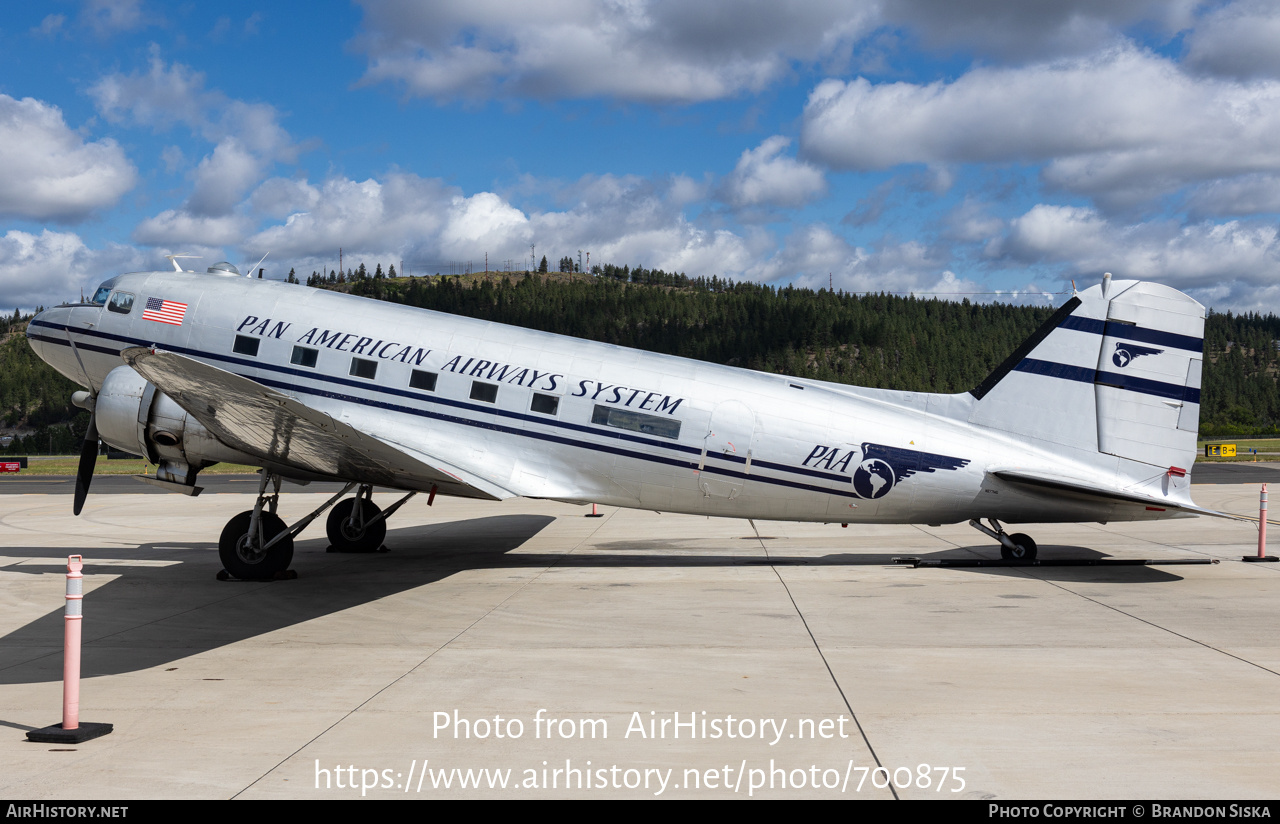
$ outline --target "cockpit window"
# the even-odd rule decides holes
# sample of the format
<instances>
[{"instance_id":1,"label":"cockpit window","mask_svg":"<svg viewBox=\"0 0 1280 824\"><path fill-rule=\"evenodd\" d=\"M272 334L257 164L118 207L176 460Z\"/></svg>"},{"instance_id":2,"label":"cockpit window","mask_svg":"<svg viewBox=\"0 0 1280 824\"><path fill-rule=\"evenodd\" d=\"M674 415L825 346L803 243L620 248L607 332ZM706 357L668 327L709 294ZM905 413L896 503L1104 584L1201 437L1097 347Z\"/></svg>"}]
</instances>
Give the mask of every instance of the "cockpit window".
<instances>
[{"instance_id":1,"label":"cockpit window","mask_svg":"<svg viewBox=\"0 0 1280 824\"><path fill-rule=\"evenodd\" d=\"M98 288L90 302L100 306L105 304L109 295L111 292L111 287L104 284Z\"/></svg>"},{"instance_id":2,"label":"cockpit window","mask_svg":"<svg viewBox=\"0 0 1280 824\"><path fill-rule=\"evenodd\" d=\"M134 302L134 295L122 292L115 292L111 297L108 307L109 311L122 314L129 314Z\"/></svg>"}]
</instances>

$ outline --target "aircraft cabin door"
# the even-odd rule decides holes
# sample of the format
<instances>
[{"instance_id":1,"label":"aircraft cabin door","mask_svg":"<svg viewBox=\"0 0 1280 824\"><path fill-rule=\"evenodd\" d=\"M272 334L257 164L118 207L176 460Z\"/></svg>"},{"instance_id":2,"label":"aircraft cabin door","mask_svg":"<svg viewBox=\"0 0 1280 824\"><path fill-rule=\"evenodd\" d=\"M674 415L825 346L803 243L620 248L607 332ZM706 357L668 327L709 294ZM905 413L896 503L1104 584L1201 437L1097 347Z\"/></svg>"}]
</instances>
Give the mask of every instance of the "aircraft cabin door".
<instances>
[{"instance_id":1,"label":"aircraft cabin door","mask_svg":"<svg viewBox=\"0 0 1280 824\"><path fill-rule=\"evenodd\" d=\"M712 414L699 463L699 486L705 496L734 499L741 493L746 476L751 474L752 451L757 435L757 424L755 414L745 403L738 401L725 401L716 406Z\"/></svg>"}]
</instances>

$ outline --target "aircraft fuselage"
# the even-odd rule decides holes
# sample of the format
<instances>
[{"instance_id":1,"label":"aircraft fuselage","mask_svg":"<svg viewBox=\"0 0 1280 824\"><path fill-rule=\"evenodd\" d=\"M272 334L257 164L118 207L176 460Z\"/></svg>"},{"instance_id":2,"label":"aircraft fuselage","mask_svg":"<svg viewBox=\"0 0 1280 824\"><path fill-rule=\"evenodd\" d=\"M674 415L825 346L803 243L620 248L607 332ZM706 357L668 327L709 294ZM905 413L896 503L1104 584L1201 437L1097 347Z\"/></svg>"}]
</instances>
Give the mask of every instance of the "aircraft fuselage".
<instances>
[{"instance_id":1,"label":"aircraft fuselage","mask_svg":"<svg viewBox=\"0 0 1280 824\"><path fill-rule=\"evenodd\" d=\"M283 283L194 273L156 272L120 276L109 282L115 292L134 297L128 312L109 305L75 305L52 308L33 320L27 335L40 356L80 385L100 386L127 347L144 346L182 354L263 384L381 440L431 455L522 496L729 517L848 523L947 523L982 517L1020 522L1161 518L1173 514L1018 489L987 474L995 466L1098 474L1097 466L1048 450L1033 440L968 422L973 396L866 390L694 361ZM403 478L402 489L422 489L413 478Z\"/></svg>"}]
</instances>

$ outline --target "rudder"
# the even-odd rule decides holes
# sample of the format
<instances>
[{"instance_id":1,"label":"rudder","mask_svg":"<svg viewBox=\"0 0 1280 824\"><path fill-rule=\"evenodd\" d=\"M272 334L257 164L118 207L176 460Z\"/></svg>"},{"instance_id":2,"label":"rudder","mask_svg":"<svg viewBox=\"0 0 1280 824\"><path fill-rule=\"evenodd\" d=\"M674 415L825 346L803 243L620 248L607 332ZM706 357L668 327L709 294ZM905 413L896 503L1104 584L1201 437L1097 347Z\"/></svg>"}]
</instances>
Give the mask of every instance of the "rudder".
<instances>
[{"instance_id":1,"label":"rudder","mask_svg":"<svg viewBox=\"0 0 1280 824\"><path fill-rule=\"evenodd\" d=\"M1163 468L1179 468L1188 472L1195 455L1199 416L1203 353L1204 306L1182 293L1159 283L1140 282L1119 290L1117 283L1111 291L1096 377L1099 451Z\"/></svg>"}]
</instances>

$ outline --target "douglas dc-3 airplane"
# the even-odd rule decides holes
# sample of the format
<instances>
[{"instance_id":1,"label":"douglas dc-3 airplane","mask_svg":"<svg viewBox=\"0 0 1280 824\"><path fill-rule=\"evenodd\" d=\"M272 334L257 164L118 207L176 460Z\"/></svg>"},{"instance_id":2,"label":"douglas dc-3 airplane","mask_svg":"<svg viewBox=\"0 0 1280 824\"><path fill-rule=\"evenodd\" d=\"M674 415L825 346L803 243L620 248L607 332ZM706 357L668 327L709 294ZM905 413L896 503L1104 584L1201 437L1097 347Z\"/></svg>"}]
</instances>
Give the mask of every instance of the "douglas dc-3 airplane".
<instances>
[{"instance_id":1,"label":"douglas dc-3 airplane","mask_svg":"<svg viewBox=\"0 0 1280 824\"><path fill-rule=\"evenodd\" d=\"M1196 506L1188 493L1199 415L1204 307L1165 285L1111 279L1076 294L977 388L953 395L869 389L733 368L412 308L296 285L242 277L224 262L201 274L188 271L135 273L107 279L88 302L51 308L32 319L26 334L37 354L84 388L73 400L91 411L73 507L79 515L89 487L98 441L147 457L158 468L150 483L195 495L198 471L222 460L263 467L257 504L229 521L219 538L220 559L232 576L265 579L289 568L295 536L329 507L328 536L337 549L376 550L386 534L386 518L417 492L493 500L526 497L726 517L842 523L951 523L964 521L999 541L1005 559L1035 559L1036 544L1027 534L1006 534L1004 523L1143 520L1218 514ZM276 514L280 481L344 480L346 489L290 527ZM384 512L370 500L374 485L409 493Z\"/></svg>"}]
</instances>

